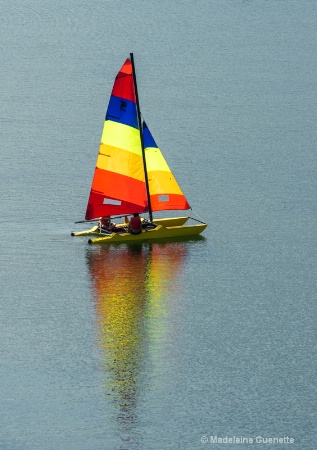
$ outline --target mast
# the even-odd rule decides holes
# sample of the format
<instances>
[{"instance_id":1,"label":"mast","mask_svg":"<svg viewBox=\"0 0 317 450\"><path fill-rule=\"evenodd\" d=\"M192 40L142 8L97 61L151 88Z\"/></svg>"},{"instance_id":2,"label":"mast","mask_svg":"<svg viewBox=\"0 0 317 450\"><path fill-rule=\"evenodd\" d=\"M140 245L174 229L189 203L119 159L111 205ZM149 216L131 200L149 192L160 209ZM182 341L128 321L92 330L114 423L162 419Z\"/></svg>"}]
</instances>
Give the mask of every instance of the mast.
<instances>
[{"instance_id":1,"label":"mast","mask_svg":"<svg viewBox=\"0 0 317 450\"><path fill-rule=\"evenodd\" d=\"M133 53L130 53L132 68L133 77L135 89L137 112L139 127L140 136L142 153L143 162L145 178L146 190L147 195L148 209L150 220L152 223L153 219L150 197L150 194L148 178L146 163L144 144L143 137L141 116L140 109L137 86L135 69Z\"/></svg>"}]
</instances>

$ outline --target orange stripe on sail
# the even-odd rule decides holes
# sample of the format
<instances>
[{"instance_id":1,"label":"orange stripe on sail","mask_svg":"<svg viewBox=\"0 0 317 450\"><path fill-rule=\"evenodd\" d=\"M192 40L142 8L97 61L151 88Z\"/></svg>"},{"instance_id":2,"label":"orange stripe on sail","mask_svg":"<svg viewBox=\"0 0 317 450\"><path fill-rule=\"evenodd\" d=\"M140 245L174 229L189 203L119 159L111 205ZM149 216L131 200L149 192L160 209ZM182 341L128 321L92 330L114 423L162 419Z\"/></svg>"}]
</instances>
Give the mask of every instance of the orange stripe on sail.
<instances>
[{"instance_id":1,"label":"orange stripe on sail","mask_svg":"<svg viewBox=\"0 0 317 450\"><path fill-rule=\"evenodd\" d=\"M96 167L91 189L104 195L105 198L116 199L127 202L145 206L147 205L146 197L145 182L112 172L103 170Z\"/></svg>"},{"instance_id":2,"label":"orange stripe on sail","mask_svg":"<svg viewBox=\"0 0 317 450\"><path fill-rule=\"evenodd\" d=\"M130 59L128 57L125 62L121 68L119 72L122 72L128 74L132 74L132 64Z\"/></svg>"},{"instance_id":3,"label":"orange stripe on sail","mask_svg":"<svg viewBox=\"0 0 317 450\"><path fill-rule=\"evenodd\" d=\"M164 194L160 195L151 195L151 206L153 211L176 210L186 210L190 209L190 205L188 203L186 199L183 195L171 194Z\"/></svg>"}]
</instances>

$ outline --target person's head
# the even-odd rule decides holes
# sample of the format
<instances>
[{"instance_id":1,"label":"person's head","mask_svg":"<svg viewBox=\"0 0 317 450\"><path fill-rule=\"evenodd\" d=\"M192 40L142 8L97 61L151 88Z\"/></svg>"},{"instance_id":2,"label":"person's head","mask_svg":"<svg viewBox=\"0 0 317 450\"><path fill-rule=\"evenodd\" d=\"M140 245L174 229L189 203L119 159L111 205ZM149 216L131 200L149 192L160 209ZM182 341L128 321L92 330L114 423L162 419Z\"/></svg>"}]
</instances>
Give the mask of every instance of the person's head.
<instances>
[{"instance_id":1,"label":"person's head","mask_svg":"<svg viewBox=\"0 0 317 450\"><path fill-rule=\"evenodd\" d=\"M139 216L139 213L134 213L133 216L135 217Z\"/></svg>"}]
</instances>

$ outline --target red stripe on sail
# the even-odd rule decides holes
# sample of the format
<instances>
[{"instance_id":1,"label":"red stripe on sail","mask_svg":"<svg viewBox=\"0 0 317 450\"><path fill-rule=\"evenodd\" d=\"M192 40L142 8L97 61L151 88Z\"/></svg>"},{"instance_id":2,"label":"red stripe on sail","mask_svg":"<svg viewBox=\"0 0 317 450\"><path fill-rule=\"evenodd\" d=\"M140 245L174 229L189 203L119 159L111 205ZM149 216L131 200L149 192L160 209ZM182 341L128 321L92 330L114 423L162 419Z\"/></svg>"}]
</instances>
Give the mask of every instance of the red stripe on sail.
<instances>
[{"instance_id":1,"label":"red stripe on sail","mask_svg":"<svg viewBox=\"0 0 317 450\"><path fill-rule=\"evenodd\" d=\"M131 214L131 215L135 212L147 212L147 208L141 205L136 204L122 201L120 205L115 205L103 204L104 195L93 191L91 191L90 195L86 214L85 219L90 220L100 217L106 216L127 215Z\"/></svg>"},{"instance_id":2,"label":"red stripe on sail","mask_svg":"<svg viewBox=\"0 0 317 450\"><path fill-rule=\"evenodd\" d=\"M136 101L132 71L132 62L128 58L120 70L115 80L112 92L112 95L125 99L129 100L136 103Z\"/></svg>"}]
</instances>

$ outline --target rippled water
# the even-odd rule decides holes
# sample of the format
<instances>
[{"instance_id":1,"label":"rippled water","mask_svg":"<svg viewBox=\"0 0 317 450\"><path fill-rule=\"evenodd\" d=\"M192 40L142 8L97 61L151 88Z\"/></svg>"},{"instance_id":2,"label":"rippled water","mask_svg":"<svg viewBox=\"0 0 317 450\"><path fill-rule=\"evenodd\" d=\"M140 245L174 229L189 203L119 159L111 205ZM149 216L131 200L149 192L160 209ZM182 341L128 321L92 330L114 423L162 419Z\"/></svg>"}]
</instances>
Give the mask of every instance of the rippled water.
<instances>
[{"instance_id":1,"label":"rippled water","mask_svg":"<svg viewBox=\"0 0 317 450\"><path fill-rule=\"evenodd\" d=\"M239 450L281 449L312 450L316 447L316 73L316 2L290 0L171 2L57 1L30 0L22 2L2 0L0 7L1 107L1 325L0 332L1 366L0 449L142 450L220 448ZM83 217L95 164L104 116L114 77L130 51L134 52L143 115L195 212L209 223L201 239L130 246L89 246L86 238L72 238L70 232L81 228L73 223ZM294 439L294 443L269 443L272 438ZM226 444L216 440L226 437L236 441Z\"/></svg>"}]
</instances>

